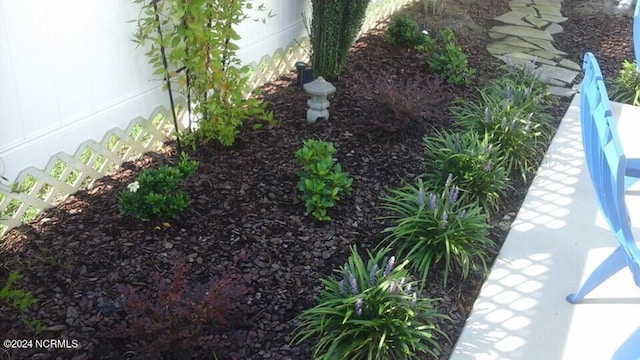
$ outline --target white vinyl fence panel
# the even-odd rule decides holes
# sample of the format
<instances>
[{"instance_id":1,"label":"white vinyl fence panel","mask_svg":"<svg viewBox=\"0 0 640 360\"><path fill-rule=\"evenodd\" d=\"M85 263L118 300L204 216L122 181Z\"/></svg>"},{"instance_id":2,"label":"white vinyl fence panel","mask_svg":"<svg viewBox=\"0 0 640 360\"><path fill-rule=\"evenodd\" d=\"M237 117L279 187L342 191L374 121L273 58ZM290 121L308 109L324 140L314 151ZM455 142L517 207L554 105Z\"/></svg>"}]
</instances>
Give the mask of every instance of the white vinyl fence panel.
<instances>
[{"instance_id":1,"label":"white vinyl fence panel","mask_svg":"<svg viewBox=\"0 0 640 360\"><path fill-rule=\"evenodd\" d=\"M39 0L0 0L0 157L4 162L4 175L12 181L21 170L29 166L43 168L52 155L58 152L74 153L81 142L90 139L100 140L110 128L126 127L129 121L136 116L148 116L154 108L167 103L160 81L153 76L142 51L131 41L136 24L127 22L138 17L139 8L126 1L100 0L63 0L59 1Z\"/></svg>"}]
</instances>

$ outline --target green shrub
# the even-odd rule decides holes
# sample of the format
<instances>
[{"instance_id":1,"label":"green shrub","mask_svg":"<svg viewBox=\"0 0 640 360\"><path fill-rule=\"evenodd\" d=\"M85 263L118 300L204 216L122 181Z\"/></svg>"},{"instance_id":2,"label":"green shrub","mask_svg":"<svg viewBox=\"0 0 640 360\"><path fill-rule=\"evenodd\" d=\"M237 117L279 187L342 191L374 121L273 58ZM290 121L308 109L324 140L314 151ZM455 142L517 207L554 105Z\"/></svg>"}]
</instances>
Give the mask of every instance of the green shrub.
<instances>
[{"instance_id":1,"label":"green shrub","mask_svg":"<svg viewBox=\"0 0 640 360\"><path fill-rule=\"evenodd\" d=\"M369 0L352 0L348 1L338 0L312 0L312 22L310 32L312 51L312 65L315 77L320 76L326 79L336 79L343 69L351 46L359 32L364 21Z\"/></svg>"},{"instance_id":2,"label":"green shrub","mask_svg":"<svg viewBox=\"0 0 640 360\"><path fill-rule=\"evenodd\" d=\"M302 199L305 201L306 211L317 219L323 221L327 221L331 219L327 214L327 209L332 208L336 201L340 200L342 195L351 192L352 180L348 173L342 171L342 166L334 161L333 156L336 151L333 143L317 140L305 140L302 147L295 154L296 159L302 167L300 174L300 179L297 186L298 190L302 193Z\"/></svg>"},{"instance_id":3,"label":"green shrub","mask_svg":"<svg viewBox=\"0 0 640 360\"><path fill-rule=\"evenodd\" d=\"M195 147L199 142L217 141L226 146L233 144L243 122L249 119L265 120L269 125L274 124L271 113L266 110L266 103L253 99L246 100L245 95L248 85L250 67L242 65L237 53L239 48L237 42L241 37L237 30L239 24L248 19L248 11L266 11L266 7L247 0L210 0L204 1L182 0L132 0L141 6L134 42L149 49L146 53L155 74L163 77L169 94L175 127L178 128L177 117L178 108L173 100L175 92L184 95L187 101L186 109L195 111L194 118L199 125L194 134L187 132L187 143ZM266 18L273 15L268 12Z\"/></svg>"},{"instance_id":4,"label":"green shrub","mask_svg":"<svg viewBox=\"0 0 640 360\"><path fill-rule=\"evenodd\" d=\"M447 317L436 312L433 306L433 300L419 297L414 289L415 285L405 268L407 260L395 266L395 257L385 258L388 249L383 249L374 255L369 254L369 259L365 262L353 246L348 261L338 272L336 276L323 280L324 288L316 300L318 304L313 308L305 311L297 317L302 323L294 333L292 343L299 344L308 339L319 339L313 347L313 359L414 359L417 354L426 354L436 357L441 348L434 336L443 334L434 323L434 319Z\"/></svg>"},{"instance_id":5,"label":"green shrub","mask_svg":"<svg viewBox=\"0 0 640 360\"><path fill-rule=\"evenodd\" d=\"M194 131L184 134L185 143L195 149L198 144L207 144L213 142L218 142L225 146L233 145L240 132L241 127L246 120L250 118L254 118L262 120L271 125L275 124L272 113L265 110L267 103L262 102L255 98L245 99L241 90L234 90L229 96L227 101L220 101L210 97L208 101L197 106L198 112L202 114L203 118L198 122L198 128Z\"/></svg>"},{"instance_id":6,"label":"green shrub","mask_svg":"<svg viewBox=\"0 0 640 360\"><path fill-rule=\"evenodd\" d=\"M612 100L629 104L636 106L640 106L640 73L635 62L631 62L624 60L617 77L610 83L609 90L609 94Z\"/></svg>"},{"instance_id":7,"label":"green shrub","mask_svg":"<svg viewBox=\"0 0 640 360\"><path fill-rule=\"evenodd\" d=\"M509 186L509 180L504 163L504 156L494 149L487 136L482 136L472 131L461 133L440 133L433 137L424 136L425 152L425 158L424 162L425 168L424 181L427 188L438 188L451 173L454 179L453 183L461 189L460 197L469 202L478 202L489 213L497 208L498 202L505 193Z\"/></svg>"},{"instance_id":8,"label":"green shrub","mask_svg":"<svg viewBox=\"0 0 640 360\"><path fill-rule=\"evenodd\" d=\"M23 289L14 287L14 283L21 277L17 272L11 272L8 277L4 286L0 290L0 300L9 304L17 309L20 314L23 314L28 308L30 306L38 302L38 300L33 297L30 292L28 292Z\"/></svg>"},{"instance_id":9,"label":"green shrub","mask_svg":"<svg viewBox=\"0 0 640 360\"><path fill-rule=\"evenodd\" d=\"M475 69L469 67L468 62L468 57L464 52L462 48L457 44L453 30L448 28L444 28L436 34L435 47L424 47L423 50L430 53L427 62L430 70L444 77L448 83L455 85L470 85L472 76L476 73Z\"/></svg>"},{"instance_id":10,"label":"green shrub","mask_svg":"<svg viewBox=\"0 0 640 360\"><path fill-rule=\"evenodd\" d=\"M393 45L413 48L424 45L428 42L428 35L422 33L417 22L405 16L399 15L392 18L386 33L387 40Z\"/></svg>"},{"instance_id":11,"label":"green shrub","mask_svg":"<svg viewBox=\"0 0 640 360\"><path fill-rule=\"evenodd\" d=\"M465 204L458 200L459 190L456 186L452 186L452 175L437 192L427 192L422 181L418 180L417 187L409 184L399 189L390 189L390 196L383 198L383 208L392 213L385 218L393 220L394 224L383 231L388 234L384 240L391 246L397 247L399 257L409 259L412 268L419 276L424 287L429 271L437 264L442 263L443 282L446 286L450 272L458 269L462 278L466 278L472 269L476 269L478 260L486 271L487 250L495 244L489 238L489 227L486 216L478 205L474 203Z\"/></svg>"},{"instance_id":12,"label":"green shrub","mask_svg":"<svg viewBox=\"0 0 640 360\"><path fill-rule=\"evenodd\" d=\"M190 205L190 200L188 194L179 188L186 179L194 173L198 165L197 161L189 159L188 155L182 153L177 167L164 165L158 168L145 169L137 176L135 181L129 184L126 190L121 191L118 204L122 215L130 215L142 220L174 218Z\"/></svg>"}]
</instances>

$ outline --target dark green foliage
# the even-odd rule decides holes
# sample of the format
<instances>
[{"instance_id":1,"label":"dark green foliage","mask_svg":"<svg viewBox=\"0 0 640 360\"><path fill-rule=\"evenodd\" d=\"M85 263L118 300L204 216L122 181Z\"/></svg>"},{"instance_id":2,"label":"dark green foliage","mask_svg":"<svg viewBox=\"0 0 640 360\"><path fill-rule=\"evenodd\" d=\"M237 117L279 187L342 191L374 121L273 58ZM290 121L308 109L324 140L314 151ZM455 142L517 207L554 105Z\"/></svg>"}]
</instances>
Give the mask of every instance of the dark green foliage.
<instances>
[{"instance_id":1,"label":"dark green foliage","mask_svg":"<svg viewBox=\"0 0 640 360\"><path fill-rule=\"evenodd\" d=\"M427 35L422 33L420 28L417 22L405 16L399 15L393 17L387 30L386 35L389 42L394 45L411 48L415 48L419 46L425 46L431 38Z\"/></svg>"},{"instance_id":2,"label":"dark green foliage","mask_svg":"<svg viewBox=\"0 0 640 360\"><path fill-rule=\"evenodd\" d=\"M610 82L609 93L611 100L630 104L636 106L640 106L640 73L635 62L624 60L617 77Z\"/></svg>"},{"instance_id":3,"label":"dark green foliage","mask_svg":"<svg viewBox=\"0 0 640 360\"><path fill-rule=\"evenodd\" d=\"M509 179L504 163L504 155L494 149L488 136L480 135L473 131L469 131L462 133L440 133L433 137L424 136L425 152L425 169L424 180L426 188L437 188L446 180L449 174L453 175L453 183L461 189L460 199L466 202L477 202L489 213L497 208L498 202L505 193L509 187Z\"/></svg>"},{"instance_id":4,"label":"dark green foliage","mask_svg":"<svg viewBox=\"0 0 640 360\"><path fill-rule=\"evenodd\" d=\"M122 215L130 215L142 220L158 219L163 220L174 218L190 205L190 200L188 194L179 188L186 179L194 173L198 165L197 161L189 159L187 155L183 153L177 166L173 167L165 165L158 168L145 169L139 174L134 182L128 185L128 189L121 191L118 204Z\"/></svg>"},{"instance_id":5,"label":"dark green foliage","mask_svg":"<svg viewBox=\"0 0 640 360\"><path fill-rule=\"evenodd\" d=\"M436 34L435 46L421 48L430 55L427 60L428 67L437 74L443 77L449 83L455 85L470 85L472 76L475 74L475 69L469 67L468 62L468 57L464 52L462 48L457 44L454 32L448 28L444 28Z\"/></svg>"},{"instance_id":6,"label":"dark green foliage","mask_svg":"<svg viewBox=\"0 0 640 360\"><path fill-rule=\"evenodd\" d=\"M321 76L329 80L337 78L342 71L347 59L350 47L361 29L364 19L369 0L352 0L348 1L338 0L312 0L312 21L310 30L312 50L312 65L314 72L314 76Z\"/></svg>"},{"instance_id":7,"label":"dark green foliage","mask_svg":"<svg viewBox=\"0 0 640 360\"><path fill-rule=\"evenodd\" d=\"M420 276L421 282L424 287L429 271L437 264L442 264L443 283L446 287L450 273L456 271L464 280L479 262L486 271L485 259L488 255L487 250L495 246L489 237L489 225L481 207L475 203L464 203L458 199L459 191L458 186L452 186L452 177L450 176L445 183L444 188L440 187L431 191L427 190L420 179L416 186L409 184L399 189L389 189L390 196L383 198L383 207L392 213L385 218L393 220L393 225L383 231L388 234L384 241L398 250L398 256L409 260L411 268Z\"/></svg>"},{"instance_id":8,"label":"dark green foliage","mask_svg":"<svg viewBox=\"0 0 640 360\"><path fill-rule=\"evenodd\" d=\"M333 160L333 156L336 151L333 143L316 140L307 140L303 142L303 147L296 151L295 156L302 168L297 188L302 193L302 197L305 202L306 211L317 219L323 221L327 221L331 219L327 214L327 210L333 207L336 201L340 200L344 194L350 193L351 189L352 181L348 173L342 171L341 165Z\"/></svg>"},{"instance_id":9,"label":"dark green foliage","mask_svg":"<svg viewBox=\"0 0 640 360\"><path fill-rule=\"evenodd\" d=\"M436 357L441 349L440 344L434 339L435 335L445 336L434 323L435 318L447 318L435 310L431 299L419 297L415 285L405 267L408 263L404 261L396 265L395 257L385 257L389 249L383 249L374 255L369 254L367 262L360 255L353 246L348 261L333 277L323 280L324 288L316 300L318 305L303 312L298 318L302 323L295 332L291 343L299 344L308 339L319 340L313 347L313 358L319 360L350 359L414 359L424 354Z\"/></svg>"}]
</instances>

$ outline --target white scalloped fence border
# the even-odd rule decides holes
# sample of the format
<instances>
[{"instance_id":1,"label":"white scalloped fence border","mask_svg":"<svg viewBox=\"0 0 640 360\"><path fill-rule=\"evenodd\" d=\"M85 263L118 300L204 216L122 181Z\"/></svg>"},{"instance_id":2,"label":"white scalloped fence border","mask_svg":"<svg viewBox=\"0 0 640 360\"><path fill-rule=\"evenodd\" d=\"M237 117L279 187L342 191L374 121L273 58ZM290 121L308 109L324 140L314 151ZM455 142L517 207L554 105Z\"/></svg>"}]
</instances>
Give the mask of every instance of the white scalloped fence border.
<instances>
[{"instance_id":1,"label":"white scalloped fence border","mask_svg":"<svg viewBox=\"0 0 640 360\"><path fill-rule=\"evenodd\" d=\"M3 184L0 188L0 210L3 216L0 225L0 234L31 219L42 210L57 205L79 190L90 188L96 180L118 169L123 162L135 159L145 153L162 149L174 130L171 111L163 107L157 107L147 118L139 117L132 119L126 129L114 128L107 132L101 141L87 140L81 144L73 155L61 152L52 156L44 169L29 167L20 172L13 183L19 187L13 190L8 186Z\"/></svg>"},{"instance_id":2,"label":"white scalloped fence border","mask_svg":"<svg viewBox=\"0 0 640 360\"><path fill-rule=\"evenodd\" d=\"M174 131L172 120L171 111L163 107L157 107L147 118L137 117L130 122L126 129L115 128L109 131L100 142L89 140L82 143L73 155L61 152L52 156L44 169L30 167L21 171L12 183L23 187L15 190L5 184L0 184L0 236L4 235L7 231L32 219L42 210L58 205L71 194L91 187L95 181L117 170L123 162L134 160L147 152L160 150ZM257 63L250 63L250 77L248 84L252 90L287 73L293 69L296 61L309 61L310 46L308 36L301 40L290 42L285 49L279 48L270 56L265 56ZM415 0L380 0L370 5L360 33L364 33L376 26L380 20L384 19ZM184 105L183 98L180 103Z\"/></svg>"}]
</instances>

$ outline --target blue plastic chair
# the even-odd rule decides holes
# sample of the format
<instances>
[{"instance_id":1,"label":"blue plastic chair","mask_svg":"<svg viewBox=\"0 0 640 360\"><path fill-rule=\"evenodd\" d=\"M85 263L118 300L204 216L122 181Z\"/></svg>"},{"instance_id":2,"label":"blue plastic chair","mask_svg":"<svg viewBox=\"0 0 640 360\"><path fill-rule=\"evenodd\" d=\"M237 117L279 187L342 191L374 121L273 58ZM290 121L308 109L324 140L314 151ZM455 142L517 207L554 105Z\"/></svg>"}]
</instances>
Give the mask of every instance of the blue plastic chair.
<instances>
[{"instance_id":1,"label":"blue plastic chair","mask_svg":"<svg viewBox=\"0 0 640 360\"><path fill-rule=\"evenodd\" d=\"M593 271L576 293L567 296L567 302L576 303L580 301L590 292L613 275L626 267L630 269L636 286L640 287L640 253L633 235L625 201L625 181L627 169L627 161L620 142L606 89L599 66L593 54L586 52L583 63L584 79L580 88L582 136L586 162L598 201L600 209L619 244L618 248Z\"/></svg>"},{"instance_id":2,"label":"blue plastic chair","mask_svg":"<svg viewBox=\"0 0 640 360\"><path fill-rule=\"evenodd\" d=\"M610 105L607 93L599 91L595 83L600 82L605 82L599 66L592 53L586 53L583 63L583 80L580 87L581 99L581 107L584 108L590 104L606 106L605 112L607 116L613 116ZM625 169L625 186L629 187L640 179L640 158L627 158ZM588 132L590 128L583 126L590 116L589 112L581 111L581 119L583 134L583 140L585 140L585 136L584 132L587 131L586 137L586 141L591 141L591 134ZM594 61L585 61L588 55ZM640 16L637 22L637 26L640 26ZM606 101L602 100L602 95L606 96ZM592 148L589 146L585 146L585 150ZM640 11L640 7L636 7L636 11ZM640 29L638 35L640 43ZM636 3L640 5L640 0ZM640 53L640 44L638 47Z\"/></svg>"},{"instance_id":3,"label":"blue plastic chair","mask_svg":"<svg viewBox=\"0 0 640 360\"><path fill-rule=\"evenodd\" d=\"M636 1L633 19L633 25L632 29L633 35L633 45L635 58L639 71L640 69L640 63L639 65L640 59L640 1Z\"/></svg>"}]
</instances>

